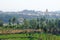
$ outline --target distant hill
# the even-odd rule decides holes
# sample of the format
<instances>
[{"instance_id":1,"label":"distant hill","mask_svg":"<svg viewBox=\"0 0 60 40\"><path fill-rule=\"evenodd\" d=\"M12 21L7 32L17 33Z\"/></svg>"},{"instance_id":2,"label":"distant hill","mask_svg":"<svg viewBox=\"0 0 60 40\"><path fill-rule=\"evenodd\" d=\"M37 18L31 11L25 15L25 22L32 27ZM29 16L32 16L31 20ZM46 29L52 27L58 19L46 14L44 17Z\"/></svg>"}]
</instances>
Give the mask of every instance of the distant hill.
<instances>
[{"instance_id":1,"label":"distant hill","mask_svg":"<svg viewBox=\"0 0 60 40\"><path fill-rule=\"evenodd\" d=\"M0 11L0 20L3 20L3 22L7 23L9 19L9 18L16 17L17 19L21 18L28 19L38 18L42 16L45 16L47 18L60 18L60 11L50 12L46 13L46 12L39 11L29 10L22 10L24 11L14 12L6 12Z\"/></svg>"}]
</instances>

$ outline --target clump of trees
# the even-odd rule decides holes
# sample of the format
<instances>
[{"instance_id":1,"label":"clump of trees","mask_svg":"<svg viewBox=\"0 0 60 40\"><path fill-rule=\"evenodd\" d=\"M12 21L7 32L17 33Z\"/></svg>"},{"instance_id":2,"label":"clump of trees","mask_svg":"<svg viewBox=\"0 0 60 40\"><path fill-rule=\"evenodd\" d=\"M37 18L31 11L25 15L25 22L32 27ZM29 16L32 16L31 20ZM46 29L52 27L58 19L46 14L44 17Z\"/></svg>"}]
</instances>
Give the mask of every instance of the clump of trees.
<instances>
[{"instance_id":1,"label":"clump of trees","mask_svg":"<svg viewBox=\"0 0 60 40\"><path fill-rule=\"evenodd\" d=\"M18 22L16 17L12 17L14 18L10 18L9 21L9 25L5 27L10 28L15 29L13 28L18 29L42 29L43 31L43 32L56 34L60 34L60 19L58 19L56 18L57 19L52 18L54 19L50 18L51 19L44 17L42 17L34 19L28 20L29 19L24 19L23 24L19 24L19 20ZM3 24L3 21L0 21L0 26L4 25ZM18 25L14 25L16 23ZM12 25L13 24L13 27Z\"/></svg>"}]
</instances>

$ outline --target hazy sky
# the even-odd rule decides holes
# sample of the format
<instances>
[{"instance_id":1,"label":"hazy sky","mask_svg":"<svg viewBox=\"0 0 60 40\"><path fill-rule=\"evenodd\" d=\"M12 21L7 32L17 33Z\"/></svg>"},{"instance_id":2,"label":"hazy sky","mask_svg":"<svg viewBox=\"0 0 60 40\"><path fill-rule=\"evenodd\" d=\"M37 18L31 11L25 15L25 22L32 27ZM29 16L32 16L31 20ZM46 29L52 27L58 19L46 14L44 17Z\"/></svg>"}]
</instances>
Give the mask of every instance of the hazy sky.
<instances>
[{"instance_id":1,"label":"hazy sky","mask_svg":"<svg viewBox=\"0 0 60 40\"><path fill-rule=\"evenodd\" d=\"M39 10L44 11L46 10L44 9L48 9L50 11L56 11L60 10L60 0L0 0L0 10L7 11L20 11L26 9L30 10L34 10L41 11Z\"/></svg>"}]
</instances>

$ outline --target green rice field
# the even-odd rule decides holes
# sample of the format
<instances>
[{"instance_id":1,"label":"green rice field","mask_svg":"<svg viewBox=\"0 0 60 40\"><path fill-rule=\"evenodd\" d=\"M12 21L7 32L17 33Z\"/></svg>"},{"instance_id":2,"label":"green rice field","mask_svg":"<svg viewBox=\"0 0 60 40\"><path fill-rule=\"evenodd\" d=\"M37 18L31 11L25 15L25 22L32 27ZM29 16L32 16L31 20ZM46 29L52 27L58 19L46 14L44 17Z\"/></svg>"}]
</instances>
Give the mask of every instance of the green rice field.
<instances>
[{"instance_id":1,"label":"green rice field","mask_svg":"<svg viewBox=\"0 0 60 40\"><path fill-rule=\"evenodd\" d=\"M60 36L58 35L49 34L45 33L32 33L34 34L30 33L23 33L25 34L21 33L23 34L12 34L0 35L0 40L60 40Z\"/></svg>"}]
</instances>

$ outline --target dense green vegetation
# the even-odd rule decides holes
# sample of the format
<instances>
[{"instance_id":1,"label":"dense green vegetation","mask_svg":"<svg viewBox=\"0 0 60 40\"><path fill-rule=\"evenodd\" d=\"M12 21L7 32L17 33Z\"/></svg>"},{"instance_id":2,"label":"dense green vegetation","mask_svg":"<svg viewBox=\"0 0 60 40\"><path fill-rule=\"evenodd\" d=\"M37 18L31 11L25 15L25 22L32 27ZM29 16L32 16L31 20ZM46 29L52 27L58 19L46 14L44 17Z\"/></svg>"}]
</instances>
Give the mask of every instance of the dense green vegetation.
<instances>
[{"instance_id":1,"label":"dense green vegetation","mask_svg":"<svg viewBox=\"0 0 60 40\"><path fill-rule=\"evenodd\" d=\"M9 28L14 29L41 29L45 32L47 33L60 34L60 19L55 18L57 19L52 18L50 19L45 17L41 17L36 19L30 19L32 20L25 19L24 18L23 23L19 24L19 23L15 17L11 18L10 17L8 25L4 26L3 27L3 23L1 21L0 24L2 25L0 25L2 28L3 30L3 28L6 29L11 29ZM16 25L15 26L15 24L16 24Z\"/></svg>"},{"instance_id":2,"label":"dense green vegetation","mask_svg":"<svg viewBox=\"0 0 60 40\"><path fill-rule=\"evenodd\" d=\"M19 23L15 17L11 18L10 17L8 25L4 26L3 23L2 19L0 22L0 30L6 30L15 29L13 30L18 29L23 29L21 30L26 29L35 29L33 30L41 29L41 31L39 32L35 31L32 33L27 32L20 34L22 33L16 34L9 34L3 35L5 34L0 35L0 39L4 39L13 40L60 40L60 35L59 37L60 31L60 19L55 18L57 19L52 18L50 19L45 17L41 17L36 19L30 19L32 20L25 19L24 18L23 23L19 24ZM16 25L15 26L15 24L16 24ZM42 30L43 30L43 31L42 32ZM6 38L6 36L7 36L7 37Z\"/></svg>"},{"instance_id":3,"label":"dense green vegetation","mask_svg":"<svg viewBox=\"0 0 60 40\"><path fill-rule=\"evenodd\" d=\"M0 39L13 40L60 40L60 36L51 34L41 33L34 33L28 34L24 33L26 34L12 34L4 35L0 35Z\"/></svg>"}]
</instances>

